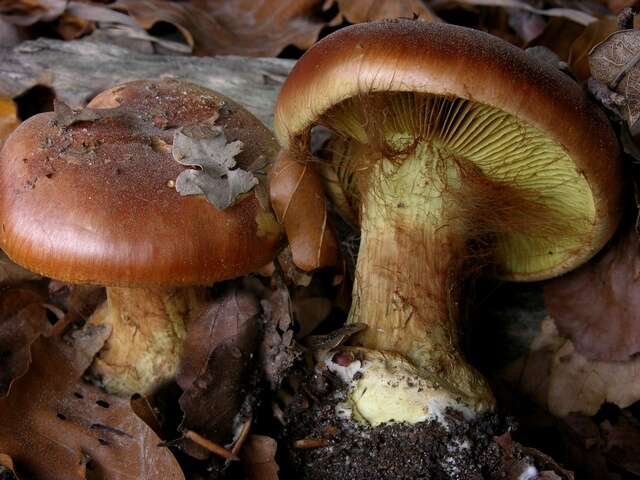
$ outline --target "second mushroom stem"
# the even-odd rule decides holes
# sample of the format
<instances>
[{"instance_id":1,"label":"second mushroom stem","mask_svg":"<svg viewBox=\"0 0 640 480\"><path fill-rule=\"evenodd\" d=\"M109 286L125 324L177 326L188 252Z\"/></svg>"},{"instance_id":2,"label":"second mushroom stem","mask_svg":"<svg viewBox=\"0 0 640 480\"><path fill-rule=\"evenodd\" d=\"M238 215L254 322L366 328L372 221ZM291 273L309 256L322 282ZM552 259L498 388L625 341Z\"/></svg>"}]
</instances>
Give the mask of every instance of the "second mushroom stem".
<instances>
[{"instance_id":1,"label":"second mushroom stem","mask_svg":"<svg viewBox=\"0 0 640 480\"><path fill-rule=\"evenodd\" d=\"M136 393L146 395L165 382L174 379L180 357L187 324L200 310L208 296L206 287L168 288L134 288L108 287L106 300L91 317L90 323L94 325L104 325L111 328L111 333L99 355L95 359L91 372L101 378L105 387L109 392L126 396Z\"/></svg>"}]
</instances>

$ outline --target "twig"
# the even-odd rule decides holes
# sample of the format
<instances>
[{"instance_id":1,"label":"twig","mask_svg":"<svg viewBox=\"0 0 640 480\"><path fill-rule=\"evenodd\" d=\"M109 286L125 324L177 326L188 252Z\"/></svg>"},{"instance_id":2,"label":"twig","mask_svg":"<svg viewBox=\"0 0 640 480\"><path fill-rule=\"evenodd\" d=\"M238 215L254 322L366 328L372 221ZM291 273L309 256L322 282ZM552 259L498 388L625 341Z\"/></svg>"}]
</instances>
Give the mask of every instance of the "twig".
<instances>
[{"instance_id":1,"label":"twig","mask_svg":"<svg viewBox=\"0 0 640 480\"><path fill-rule=\"evenodd\" d=\"M329 446L330 444L329 440L325 439L317 439L309 438L307 439L297 440L293 442L293 448L298 449L310 449L321 448Z\"/></svg>"},{"instance_id":2,"label":"twig","mask_svg":"<svg viewBox=\"0 0 640 480\"><path fill-rule=\"evenodd\" d=\"M232 451L232 455L238 456L243 445L249 433L253 418L250 414L247 420L243 424L237 439L233 446Z\"/></svg>"},{"instance_id":3,"label":"twig","mask_svg":"<svg viewBox=\"0 0 640 480\"><path fill-rule=\"evenodd\" d=\"M190 430L186 430L183 435L184 437L190 440L213 453L222 457L228 460L238 461L239 459L234 453L223 447L203 437L195 432Z\"/></svg>"}]
</instances>

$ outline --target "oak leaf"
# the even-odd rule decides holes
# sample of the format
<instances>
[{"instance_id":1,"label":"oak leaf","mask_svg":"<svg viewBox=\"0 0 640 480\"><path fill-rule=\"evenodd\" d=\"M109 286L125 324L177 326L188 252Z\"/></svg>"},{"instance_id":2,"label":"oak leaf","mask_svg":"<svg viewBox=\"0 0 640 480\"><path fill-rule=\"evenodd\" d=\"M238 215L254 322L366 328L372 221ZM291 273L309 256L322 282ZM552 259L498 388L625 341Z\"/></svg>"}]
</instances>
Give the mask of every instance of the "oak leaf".
<instances>
[{"instance_id":1,"label":"oak leaf","mask_svg":"<svg viewBox=\"0 0 640 480\"><path fill-rule=\"evenodd\" d=\"M55 480L85 479L91 469L91 478L128 479L152 479L185 480L176 460L168 449L158 446L160 439L146 424L135 415L127 400L109 396L97 388L83 383L81 379L82 372L76 369L61 351L58 339L40 337L31 347L32 363L28 373L15 381L8 397L0 400L0 450L13 458L17 473L25 478Z\"/></svg>"}]
</instances>

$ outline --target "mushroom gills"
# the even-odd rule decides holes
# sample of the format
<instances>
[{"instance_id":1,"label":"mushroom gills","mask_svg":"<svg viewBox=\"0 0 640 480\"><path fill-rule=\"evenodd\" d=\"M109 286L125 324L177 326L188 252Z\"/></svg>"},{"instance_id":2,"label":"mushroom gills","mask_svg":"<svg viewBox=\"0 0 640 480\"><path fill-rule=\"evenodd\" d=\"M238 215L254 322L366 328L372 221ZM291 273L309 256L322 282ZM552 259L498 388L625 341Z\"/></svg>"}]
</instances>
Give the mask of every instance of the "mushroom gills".
<instances>
[{"instance_id":1,"label":"mushroom gills","mask_svg":"<svg viewBox=\"0 0 640 480\"><path fill-rule=\"evenodd\" d=\"M342 186L351 199L354 212L359 210L359 200L370 186L369 170L381 163L396 165L396 170L409 156L431 156L431 162L454 163L464 179L456 190L446 180L442 185L449 193L447 215L465 216L473 225L475 238L491 238L494 262L505 274L524 273L526 277L536 278L581 250L594 227L596 212L590 186L565 149L541 130L499 109L470 100L407 92L385 92L352 97L336 105L322 116L320 122L337 133L340 137L333 144L334 156L333 164ZM451 170L440 165L433 173ZM393 166L385 166L385 172L393 171Z\"/></svg>"}]
</instances>

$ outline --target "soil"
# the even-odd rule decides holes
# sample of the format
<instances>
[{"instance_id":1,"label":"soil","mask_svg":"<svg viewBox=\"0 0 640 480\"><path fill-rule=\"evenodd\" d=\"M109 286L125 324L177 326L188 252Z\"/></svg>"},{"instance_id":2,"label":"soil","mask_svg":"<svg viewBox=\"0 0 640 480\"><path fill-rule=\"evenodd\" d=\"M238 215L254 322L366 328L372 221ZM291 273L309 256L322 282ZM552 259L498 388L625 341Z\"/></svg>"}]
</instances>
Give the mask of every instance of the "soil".
<instances>
[{"instance_id":1,"label":"soil","mask_svg":"<svg viewBox=\"0 0 640 480\"><path fill-rule=\"evenodd\" d=\"M343 399L346 391L344 384L329 372L316 371L307 378L307 382L300 387L286 409L287 425L280 445L290 445L288 449L281 449L282 458L279 462L282 469L281 478L318 480L345 479L381 480L424 479L470 480L489 479L516 479L525 480L536 478L536 470L532 468L533 460L525 455L519 445L509 439L509 433L514 427L513 422L494 414L483 415L473 421L465 421L456 411L450 411L447 427L435 421L425 422L413 425L396 423L370 428L336 417L335 405ZM306 445L317 448L299 448ZM510 446L504 449L505 441Z\"/></svg>"}]
</instances>

